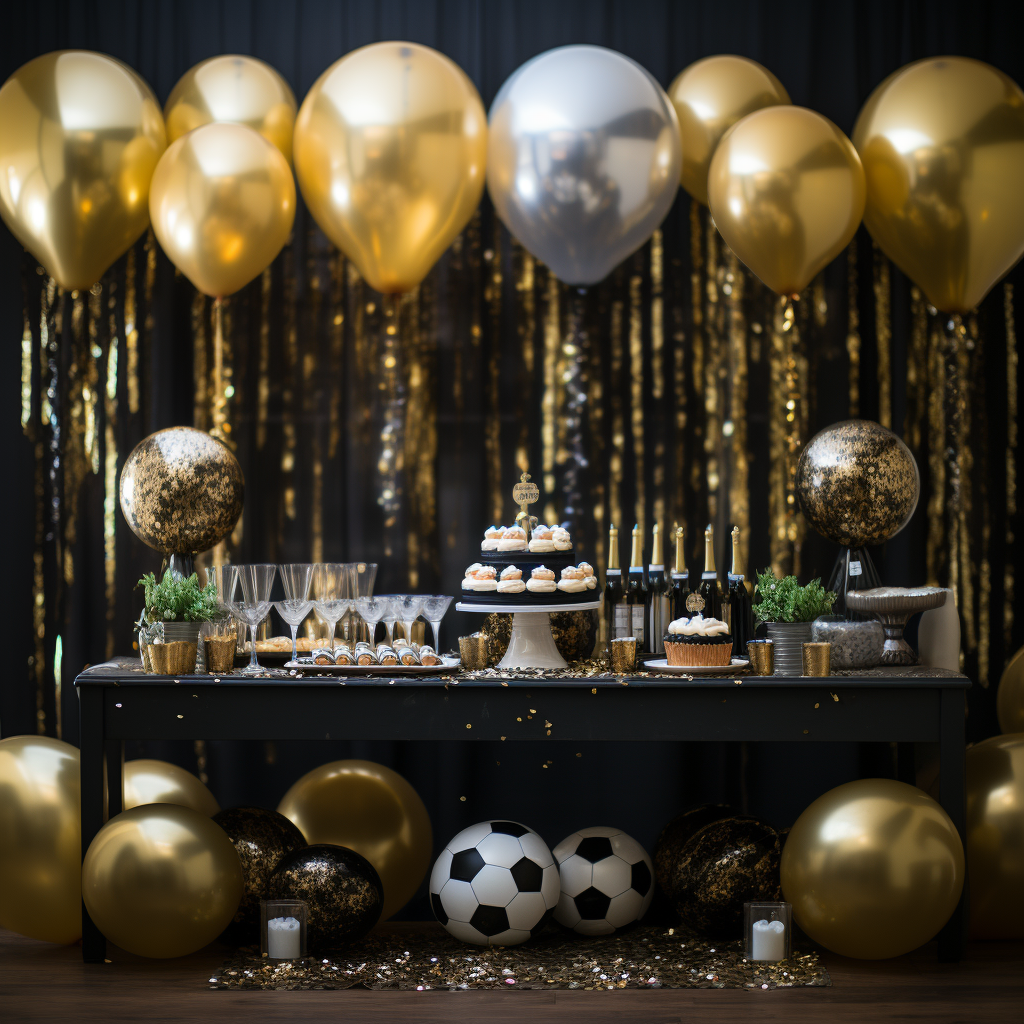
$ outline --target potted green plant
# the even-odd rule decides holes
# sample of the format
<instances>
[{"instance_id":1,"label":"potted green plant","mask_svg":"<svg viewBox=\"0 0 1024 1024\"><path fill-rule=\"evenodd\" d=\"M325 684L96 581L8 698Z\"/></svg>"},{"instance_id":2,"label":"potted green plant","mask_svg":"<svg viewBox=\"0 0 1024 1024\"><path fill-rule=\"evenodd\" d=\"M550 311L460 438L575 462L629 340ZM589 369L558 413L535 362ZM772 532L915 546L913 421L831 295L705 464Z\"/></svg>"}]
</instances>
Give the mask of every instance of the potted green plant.
<instances>
[{"instance_id":1,"label":"potted green plant","mask_svg":"<svg viewBox=\"0 0 1024 1024\"><path fill-rule=\"evenodd\" d=\"M801 586L796 576L777 577L770 567L757 574L753 608L756 620L766 625L768 636L774 643L775 675L800 676L802 672L802 644L812 640L812 623L817 617L830 613L837 594L823 587L819 579L815 579L805 586Z\"/></svg>"},{"instance_id":2,"label":"potted green plant","mask_svg":"<svg viewBox=\"0 0 1024 1024\"><path fill-rule=\"evenodd\" d=\"M144 591L145 609L139 625L140 647L147 670L164 674L178 674L195 671L199 639L203 623L216 620L220 615L214 583L201 588L197 574L186 577L168 568L159 582L152 572L141 578L138 584Z\"/></svg>"}]
</instances>

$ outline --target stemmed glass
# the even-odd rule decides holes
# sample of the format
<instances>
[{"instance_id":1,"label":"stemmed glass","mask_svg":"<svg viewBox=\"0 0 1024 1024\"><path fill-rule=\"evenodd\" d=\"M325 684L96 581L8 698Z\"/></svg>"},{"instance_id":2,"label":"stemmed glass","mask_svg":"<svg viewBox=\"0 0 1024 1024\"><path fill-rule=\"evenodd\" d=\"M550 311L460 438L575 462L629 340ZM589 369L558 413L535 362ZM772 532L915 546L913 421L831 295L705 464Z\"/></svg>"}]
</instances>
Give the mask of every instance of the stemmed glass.
<instances>
[{"instance_id":1,"label":"stemmed glass","mask_svg":"<svg viewBox=\"0 0 1024 1024\"><path fill-rule=\"evenodd\" d=\"M422 610L426 599L423 595L399 595L394 598L398 619L402 622L407 640L412 643L412 626Z\"/></svg>"},{"instance_id":2,"label":"stemmed glass","mask_svg":"<svg viewBox=\"0 0 1024 1024\"><path fill-rule=\"evenodd\" d=\"M263 671L258 663L256 651L256 630L262 620L268 615L271 606L270 595L277 568L274 564L238 565L238 580L241 590L241 599L234 602L232 607L235 615L249 626L252 640L250 664L242 670L245 675L258 675Z\"/></svg>"},{"instance_id":3,"label":"stemmed glass","mask_svg":"<svg viewBox=\"0 0 1024 1024\"><path fill-rule=\"evenodd\" d=\"M238 574L236 565L228 564L220 566L211 566L208 571L208 580L214 584L216 591L216 599L219 610L227 617L231 615L237 584ZM218 635L222 627L218 625L217 631Z\"/></svg>"},{"instance_id":4,"label":"stemmed glass","mask_svg":"<svg viewBox=\"0 0 1024 1024\"><path fill-rule=\"evenodd\" d=\"M336 624L351 606L352 602L354 583L353 563L319 563L314 568L313 580L314 594L314 608L328 626L328 646L333 649Z\"/></svg>"},{"instance_id":5,"label":"stemmed glass","mask_svg":"<svg viewBox=\"0 0 1024 1024\"><path fill-rule=\"evenodd\" d=\"M312 564L287 564L279 566L280 575L285 593L285 600L276 602L274 606L281 617L290 627L292 639L292 661L297 660L297 629L313 606L313 601L310 597L313 569Z\"/></svg>"},{"instance_id":6,"label":"stemmed glass","mask_svg":"<svg viewBox=\"0 0 1024 1024\"><path fill-rule=\"evenodd\" d=\"M383 596L372 597L368 596L361 596L356 598L355 607L361 617L368 627L371 645L374 643L376 627L381 620L391 604L391 598Z\"/></svg>"},{"instance_id":7,"label":"stemmed glass","mask_svg":"<svg viewBox=\"0 0 1024 1024\"><path fill-rule=\"evenodd\" d=\"M442 595L430 595L425 598L422 613L432 626L435 643L434 647L436 652L440 655L439 636L439 626L452 600L452 596Z\"/></svg>"},{"instance_id":8,"label":"stemmed glass","mask_svg":"<svg viewBox=\"0 0 1024 1024\"><path fill-rule=\"evenodd\" d=\"M384 622L389 646L393 644L393 636L394 626L398 618L399 612L399 604L400 598L394 594L381 597L381 601L385 602L384 609L381 619Z\"/></svg>"}]
</instances>

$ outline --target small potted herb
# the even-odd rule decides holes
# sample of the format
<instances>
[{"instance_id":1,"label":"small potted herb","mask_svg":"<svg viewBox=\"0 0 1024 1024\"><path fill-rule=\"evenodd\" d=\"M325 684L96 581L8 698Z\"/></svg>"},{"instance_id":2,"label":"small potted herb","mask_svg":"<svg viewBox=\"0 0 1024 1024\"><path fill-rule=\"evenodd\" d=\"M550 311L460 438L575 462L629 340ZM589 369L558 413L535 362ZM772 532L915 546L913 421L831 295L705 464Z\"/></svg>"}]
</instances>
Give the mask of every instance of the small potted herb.
<instances>
[{"instance_id":1,"label":"small potted herb","mask_svg":"<svg viewBox=\"0 0 1024 1024\"><path fill-rule=\"evenodd\" d=\"M141 647L148 637L152 639L148 646L149 661L153 671L163 674L177 674L195 671L199 637L203 623L215 620L221 616L214 583L201 588L197 574L186 577L168 568L159 582L152 572L140 579L138 586L144 589L145 608L139 630Z\"/></svg>"},{"instance_id":2,"label":"small potted herb","mask_svg":"<svg viewBox=\"0 0 1024 1024\"><path fill-rule=\"evenodd\" d=\"M775 644L775 673L781 675L802 675L802 644L812 640L812 622L820 616L829 614L836 597L835 593L824 588L818 578L802 587L796 576L776 577L770 567L757 574L753 608L756 620L766 625L768 636Z\"/></svg>"}]
</instances>

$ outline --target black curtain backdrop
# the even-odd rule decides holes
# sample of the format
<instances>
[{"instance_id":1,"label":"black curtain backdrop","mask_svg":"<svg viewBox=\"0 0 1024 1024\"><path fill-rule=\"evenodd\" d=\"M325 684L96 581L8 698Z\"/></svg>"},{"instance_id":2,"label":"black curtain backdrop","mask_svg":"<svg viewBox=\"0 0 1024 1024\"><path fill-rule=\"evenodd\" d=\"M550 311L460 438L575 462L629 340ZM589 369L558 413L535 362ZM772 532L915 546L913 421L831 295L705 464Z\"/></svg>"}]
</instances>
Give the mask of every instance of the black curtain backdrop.
<instances>
[{"instance_id":1,"label":"black curtain backdrop","mask_svg":"<svg viewBox=\"0 0 1024 1024\"><path fill-rule=\"evenodd\" d=\"M507 75L529 58L554 46L584 42L613 47L643 64L665 86L692 61L716 53L746 54L774 70L795 102L826 114L849 134L864 99L886 75L914 59L943 53L977 57L1024 82L1020 3L884 2L671 3L652 0L467 0L119 2L43 1L8 5L0 47L0 80L32 57L57 48L87 48L107 52L134 67L164 101L180 75L199 60L221 53L251 53L279 69L301 99L322 71L346 52L370 42L399 38L432 45L466 69L488 106ZM691 802L726 801L784 827L823 791L858 776L892 774L892 750L873 746L600 744L451 744L439 753L428 744L269 743L129 744L126 757L163 757L204 773L222 806L255 804L273 807L298 775L327 760L358 756L387 763L412 780L431 810L437 848L472 821L497 816L521 820L538 829L552 845L575 828L601 823L619 825L651 849L661 824ZM457 283L473 259L479 285L487 259L503 260L506 293L521 268L521 254L497 227L486 197L479 220L429 280L430 300L405 315L419 324L423 363L444 400L448 379L462 372L472 392L459 416L443 406L437 416L436 520L415 565L402 539L401 566L386 559L391 541L376 501L378 482L342 454L330 467L340 478L324 489L323 557L380 560L379 593L404 589L415 567L422 589L453 592L493 509L489 487L508 492L516 476L519 377L504 372L497 386L502 409L499 481L488 478L486 362L499 345L504 370L521 337L511 301L502 309L481 285L469 310ZM38 708L36 666L32 662L36 447L21 429L19 390L24 303L39 321L34 262L4 229L0 234L0 433L7 469L4 611L7 663L0 691L2 736L45 729L77 742L77 699L69 682L83 665L104 658L103 476L86 478L80 499L75 577L62 623L46 605L46 673L51 673L55 635L62 632L60 715L51 686ZM193 292L161 255L156 268L138 414L118 421L118 468L133 444L154 430L195 420ZM282 426L273 406L266 426L270 456L257 447L247 410L235 411L248 487L245 533L233 551L235 561L309 558L310 535L280 515L282 478L269 468L280 463ZM831 312L816 334L828 355L815 363L809 432L847 414L848 268L840 258L820 282ZM991 362L972 372L976 406L989 408L985 431L970 442L995 452L986 478L992 503L1005 500L1006 409L988 394L1004 394L1004 292L999 285L977 314L981 336L997 338ZM272 337L287 331L280 309L294 287L299 327L309 322L310 282L338 266L329 245L301 209L293 244L275 264L270 282ZM864 371L859 379L861 416L876 417L880 406L874 332L878 308L870 283L877 260L862 229L856 248ZM914 410L906 372L913 332L909 284L892 270L891 416L897 431ZM684 309L689 301L693 213L683 193L663 227L666 302ZM115 647L127 651L137 603L129 588L142 572L157 568L155 556L130 538L118 511ZM587 315L590 344L601 352L615 299L639 279L645 303L650 300L649 246L600 288ZM925 493L913 527L877 556L886 582L910 584L925 578ZM994 682L1022 635L1013 622L986 654L992 686L972 693L969 732L974 740L995 733ZM1017 561L1010 522L1001 520L987 575L979 576L978 595L990 594L995 622L1012 590L1003 583L1003 563ZM750 570L769 561L768 520L753 495L767 485L767 460L750 466ZM643 433L649 461L656 446L688 445L686 473L703 462L692 431L654 418ZM763 432L772 389L751 369L748 429ZM300 461L331 412L315 407L293 421ZM828 575L834 551L808 535L801 565L801 576ZM259 281L236 306L236 330L258 332ZM696 530L710 512L707 493L682 508L696 556ZM746 275L751 323L770 306L770 298ZM479 623L453 614L444 626L446 647ZM308 521L309 481L305 475L294 488L299 520ZM621 498L627 534L638 486L626 481ZM312 374L331 374L330 349L313 350ZM481 352L466 338L497 309ZM531 468L541 468L540 438L527 438ZM345 400L349 422L360 413L359 394L350 389ZM368 297L350 281L346 311ZM429 914L422 892L404 916ZM594 527L580 524L590 551L600 542ZM124 259L109 277L124 294ZM346 349L340 365L350 373L355 355ZM666 347L681 343L666 326Z\"/></svg>"}]
</instances>

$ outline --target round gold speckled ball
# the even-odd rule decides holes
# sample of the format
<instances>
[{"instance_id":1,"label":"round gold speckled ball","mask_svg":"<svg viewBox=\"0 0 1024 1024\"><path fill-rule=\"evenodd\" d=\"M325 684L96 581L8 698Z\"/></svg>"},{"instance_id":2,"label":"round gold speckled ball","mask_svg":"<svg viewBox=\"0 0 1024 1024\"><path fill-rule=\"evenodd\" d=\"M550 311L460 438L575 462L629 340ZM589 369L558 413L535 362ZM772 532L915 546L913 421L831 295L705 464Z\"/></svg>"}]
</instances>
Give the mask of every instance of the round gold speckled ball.
<instances>
[{"instance_id":1,"label":"round gold speckled ball","mask_svg":"<svg viewBox=\"0 0 1024 1024\"><path fill-rule=\"evenodd\" d=\"M678 887L677 870L681 862L683 850L686 844L698 830L711 823L734 815L732 808L724 804L696 806L681 813L664 826L655 844L653 858L656 879L663 892L671 900L675 899Z\"/></svg>"},{"instance_id":2,"label":"round gold speckled ball","mask_svg":"<svg viewBox=\"0 0 1024 1024\"><path fill-rule=\"evenodd\" d=\"M915 458L904 442L891 431L872 421L848 420L827 427L812 438L801 453L796 472L796 496L799 507L810 524L827 539L846 547L882 544L904 528L916 508L920 493L920 476Z\"/></svg>"},{"instance_id":3,"label":"round gold speckled ball","mask_svg":"<svg viewBox=\"0 0 1024 1024\"><path fill-rule=\"evenodd\" d=\"M255 807L239 807L221 811L212 818L225 831L235 847L242 866L244 882L244 893L230 928L230 937L242 943L259 943L260 901L265 898L269 878L284 855L307 845L302 833L289 819L276 811Z\"/></svg>"},{"instance_id":4,"label":"round gold speckled ball","mask_svg":"<svg viewBox=\"0 0 1024 1024\"><path fill-rule=\"evenodd\" d=\"M120 497L122 511L131 529L144 543L165 555L207 551L232 531L242 511L244 495L244 479L238 461L228 448L205 432L187 427L177 427L158 431L140 442L128 457L121 474Z\"/></svg>"},{"instance_id":5,"label":"round gold speckled ball","mask_svg":"<svg viewBox=\"0 0 1024 1024\"><path fill-rule=\"evenodd\" d=\"M294 850L283 857L270 877L267 889L267 899L303 899L308 905L307 942L311 953L340 946L363 937L379 920L383 906L383 888L378 874L368 860L348 848L326 844L317 844Z\"/></svg>"},{"instance_id":6,"label":"round gold speckled ball","mask_svg":"<svg viewBox=\"0 0 1024 1024\"><path fill-rule=\"evenodd\" d=\"M574 662L589 657L595 649L599 622L599 610L589 610L551 613L551 630L556 647L566 662ZM488 637L488 657L491 665L496 665L504 655L510 643L512 615L508 613L490 613L484 619L482 630Z\"/></svg>"}]
</instances>

